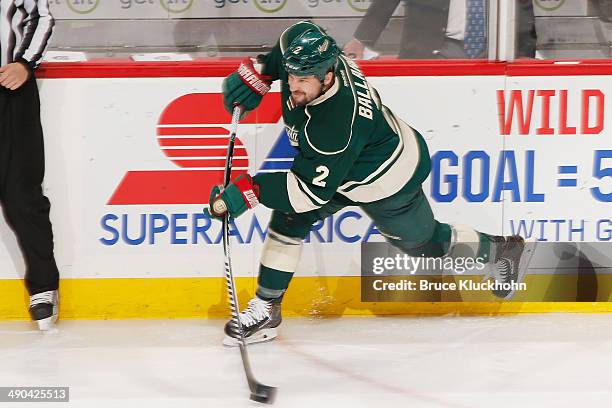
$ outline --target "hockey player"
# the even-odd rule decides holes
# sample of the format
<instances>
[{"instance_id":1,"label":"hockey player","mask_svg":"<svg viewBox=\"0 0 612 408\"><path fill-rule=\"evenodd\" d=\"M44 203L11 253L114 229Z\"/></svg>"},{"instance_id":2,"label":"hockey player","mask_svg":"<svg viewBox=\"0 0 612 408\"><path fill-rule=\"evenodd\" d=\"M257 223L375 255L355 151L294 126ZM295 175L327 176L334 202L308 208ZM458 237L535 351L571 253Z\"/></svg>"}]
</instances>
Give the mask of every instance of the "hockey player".
<instances>
[{"instance_id":1,"label":"hockey player","mask_svg":"<svg viewBox=\"0 0 612 408\"><path fill-rule=\"evenodd\" d=\"M245 59L236 72L228 76L223 83L224 102L228 111L239 105L247 112L257 107L273 81L280 80L284 124L291 143L299 150L290 171L239 176L225 189L216 186L211 192L209 213L219 219L227 212L234 218L260 203L274 210L263 248L256 295L240 315L246 341L250 343L276 338L276 328L281 322L281 301L297 267L303 241L313 224L347 206L359 206L370 216L381 233L392 244L411 256L438 257L450 255L458 244L469 247L474 257L481 257L496 266L495 280L507 283L520 281L519 265L525 246L523 239L517 236L504 237L485 234L466 226L445 224L437 222L420 185L428 176L431 164L427 146L422 136L396 116L383 104L376 90L371 87L357 65L342 55L334 40L315 24L308 22L299 22L285 30L271 53L257 57L262 69L257 70L252 59ZM225 328L227 345L236 344L237 330L230 320ZM495 295L502 298L512 297L512 291L496 291Z\"/></svg>"}]
</instances>

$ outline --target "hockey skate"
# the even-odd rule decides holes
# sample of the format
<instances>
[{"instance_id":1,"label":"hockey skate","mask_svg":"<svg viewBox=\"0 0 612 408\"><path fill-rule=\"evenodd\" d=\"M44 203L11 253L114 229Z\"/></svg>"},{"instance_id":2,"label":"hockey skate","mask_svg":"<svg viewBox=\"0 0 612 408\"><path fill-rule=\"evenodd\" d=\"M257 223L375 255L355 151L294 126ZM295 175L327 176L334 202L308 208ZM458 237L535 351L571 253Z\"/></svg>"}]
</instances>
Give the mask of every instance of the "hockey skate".
<instances>
[{"instance_id":1,"label":"hockey skate","mask_svg":"<svg viewBox=\"0 0 612 408\"><path fill-rule=\"evenodd\" d=\"M58 314L58 294L57 289L53 291L47 291L30 296L30 301L29 310L32 320L38 324L39 330L44 331L49 331L57 320Z\"/></svg>"},{"instance_id":2,"label":"hockey skate","mask_svg":"<svg viewBox=\"0 0 612 408\"><path fill-rule=\"evenodd\" d=\"M268 301L263 300L256 296L250 300L247 307L239 316L243 330L245 343L249 344L269 341L273 339L277 336L277 328L282 321L281 310L281 299ZM233 319L226 323L224 331L226 335L222 343L227 346L238 346L239 332Z\"/></svg>"},{"instance_id":3,"label":"hockey skate","mask_svg":"<svg viewBox=\"0 0 612 408\"><path fill-rule=\"evenodd\" d=\"M522 282L525 274L535 251L535 241L531 242L526 242L520 235L503 237L503 241L498 241L497 259L493 268L493 276L496 281L503 284L518 284ZM512 288L505 289L497 288L491 292L496 296L503 299L510 299L514 294L516 285L512 285Z\"/></svg>"}]
</instances>

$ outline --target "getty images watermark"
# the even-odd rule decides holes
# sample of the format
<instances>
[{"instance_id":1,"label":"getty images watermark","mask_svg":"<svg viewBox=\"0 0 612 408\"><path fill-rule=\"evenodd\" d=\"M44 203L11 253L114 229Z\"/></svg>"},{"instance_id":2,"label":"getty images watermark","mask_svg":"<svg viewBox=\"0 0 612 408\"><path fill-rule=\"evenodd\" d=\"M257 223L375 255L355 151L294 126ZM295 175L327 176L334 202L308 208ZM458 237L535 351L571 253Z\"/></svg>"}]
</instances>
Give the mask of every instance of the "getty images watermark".
<instances>
[{"instance_id":1,"label":"getty images watermark","mask_svg":"<svg viewBox=\"0 0 612 408\"><path fill-rule=\"evenodd\" d=\"M524 282L502 282L496 279L495 266L482 257L466 256L418 257L409 256L387 243L362 243L362 301L368 302L377 301L460 301L464 300L479 301L493 300L502 293L507 300L516 293L526 291L528 285Z\"/></svg>"}]
</instances>

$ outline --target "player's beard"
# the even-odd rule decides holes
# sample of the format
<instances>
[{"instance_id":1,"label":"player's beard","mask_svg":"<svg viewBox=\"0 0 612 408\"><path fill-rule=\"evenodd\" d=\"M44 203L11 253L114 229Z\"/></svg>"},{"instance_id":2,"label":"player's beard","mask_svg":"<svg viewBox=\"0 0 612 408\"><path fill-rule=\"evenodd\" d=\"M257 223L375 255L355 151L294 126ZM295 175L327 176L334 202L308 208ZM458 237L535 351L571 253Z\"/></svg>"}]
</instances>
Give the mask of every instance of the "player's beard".
<instances>
[{"instance_id":1,"label":"player's beard","mask_svg":"<svg viewBox=\"0 0 612 408\"><path fill-rule=\"evenodd\" d=\"M298 91L300 92L292 92L291 94L291 98L294 105L299 106L304 106L318 98L323 92L323 86L321 86L317 94L309 95L304 92Z\"/></svg>"},{"instance_id":2,"label":"player's beard","mask_svg":"<svg viewBox=\"0 0 612 408\"><path fill-rule=\"evenodd\" d=\"M306 97L306 96L303 92L299 92L297 93L292 93L291 96L292 101L295 106L304 106L308 103L310 102Z\"/></svg>"}]
</instances>

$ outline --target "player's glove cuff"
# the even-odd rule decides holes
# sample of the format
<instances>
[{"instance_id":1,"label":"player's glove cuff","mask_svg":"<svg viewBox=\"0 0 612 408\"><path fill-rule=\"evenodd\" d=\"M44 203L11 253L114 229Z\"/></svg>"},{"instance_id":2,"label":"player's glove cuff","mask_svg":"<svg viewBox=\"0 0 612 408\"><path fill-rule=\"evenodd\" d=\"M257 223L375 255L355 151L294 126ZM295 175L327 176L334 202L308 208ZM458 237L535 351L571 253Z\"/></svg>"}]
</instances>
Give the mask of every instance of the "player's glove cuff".
<instances>
[{"instance_id":1,"label":"player's glove cuff","mask_svg":"<svg viewBox=\"0 0 612 408\"><path fill-rule=\"evenodd\" d=\"M243 60L237 71L238 74L244 83L248 86L255 92L261 96L263 96L270 91L271 87L271 77L267 75L260 74L256 69L253 64L253 60L247 58Z\"/></svg>"},{"instance_id":2,"label":"player's glove cuff","mask_svg":"<svg viewBox=\"0 0 612 408\"><path fill-rule=\"evenodd\" d=\"M243 213L259 204L259 185L253 182L252 177L247 174L239 176L222 191L219 186L214 186L211 192L210 205L208 211L211 217L221 219L227 213L230 217L235 218L243 214Z\"/></svg>"},{"instance_id":3,"label":"player's glove cuff","mask_svg":"<svg viewBox=\"0 0 612 408\"><path fill-rule=\"evenodd\" d=\"M243 115L259 106L263 97L270 89L271 81L271 77L266 75L260 74L255 68L251 59L247 58L241 64L237 71L225 78L222 84L224 104L227 111L231 113L235 106L242 106L243 110Z\"/></svg>"}]
</instances>

